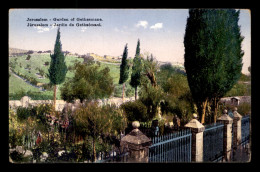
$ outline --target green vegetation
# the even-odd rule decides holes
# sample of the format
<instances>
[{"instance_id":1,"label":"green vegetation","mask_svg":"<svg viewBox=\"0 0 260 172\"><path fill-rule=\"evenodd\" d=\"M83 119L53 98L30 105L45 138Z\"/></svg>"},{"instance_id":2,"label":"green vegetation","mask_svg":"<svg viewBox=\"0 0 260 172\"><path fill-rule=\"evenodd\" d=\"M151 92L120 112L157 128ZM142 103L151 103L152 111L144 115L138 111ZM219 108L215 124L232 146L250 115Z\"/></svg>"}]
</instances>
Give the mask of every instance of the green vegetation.
<instances>
[{"instance_id":1,"label":"green vegetation","mask_svg":"<svg viewBox=\"0 0 260 172\"><path fill-rule=\"evenodd\" d=\"M13 95L17 93L17 91L21 90L19 86L24 89L24 93L30 92L30 95L33 95L32 99L36 100L47 99L52 99L53 96L51 90L49 89L53 89L50 84L50 80L46 76L47 75L49 66L44 66L45 62L50 63L50 58L49 54L43 53L39 54L35 54L31 55L31 59L28 61L26 61L26 56L21 56L17 58L17 64L21 64L21 66L17 65L13 68L10 66L12 70L24 78L26 77L28 78L30 77L38 83L44 83L43 87L50 90L44 91L40 91L36 88L17 78L12 77L12 73L10 76L9 87L9 100L18 100L22 97L22 95L18 97ZM111 64L100 62L100 70L101 70L107 67L109 68L109 72L112 77L113 84L115 85L115 88L113 96L118 97L122 97L122 85L118 84L120 76L120 66L116 64ZM67 55L65 58L65 62L68 67L68 69L72 69L76 62L83 62L83 59L76 56ZM125 84L125 93L128 98L134 96L134 89L129 85L130 79L129 77ZM68 78L73 78L74 74L74 70L68 70L65 80L70 79ZM60 88L65 84L63 83L57 88L57 99L61 99L60 92ZM41 79L35 74L39 72L40 69L45 77ZM28 63L31 67L31 73L25 69ZM10 63L15 63L15 58L9 58ZM131 68L128 72L131 73Z\"/></svg>"},{"instance_id":2,"label":"green vegetation","mask_svg":"<svg viewBox=\"0 0 260 172\"><path fill-rule=\"evenodd\" d=\"M21 91L22 91L26 92L30 90L30 91L37 92L39 91L39 89L32 86L24 81L20 78L16 77L13 73L10 72L9 85L9 94L13 94L12 95Z\"/></svg>"},{"instance_id":3,"label":"green vegetation","mask_svg":"<svg viewBox=\"0 0 260 172\"><path fill-rule=\"evenodd\" d=\"M142 60L140 56L140 40L138 39L136 50L136 52L133 62L131 78L130 84L135 90L135 100L137 100L137 87L140 86L141 82L141 78L142 64Z\"/></svg>"},{"instance_id":4,"label":"green vegetation","mask_svg":"<svg viewBox=\"0 0 260 172\"><path fill-rule=\"evenodd\" d=\"M91 136L92 140L93 148L93 161L97 160L96 159L96 154L95 141L101 138L99 137L103 134L110 134L117 135L125 129L126 125L126 119L123 115L121 111L116 108L116 106L104 105L106 106L99 107L97 102L88 102L83 105L82 105L76 110L74 118L77 132L81 134L84 139L87 136Z\"/></svg>"},{"instance_id":5,"label":"green vegetation","mask_svg":"<svg viewBox=\"0 0 260 172\"><path fill-rule=\"evenodd\" d=\"M127 43L124 49L122 60L120 67L120 75L119 84L123 84L122 98L124 102L124 97L125 91L124 93L125 87L125 83L127 80L129 76L129 65L127 59L128 54Z\"/></svg>"},{"instance_id":6,"label":"green vegetation","mask_svg":"<svg viewBox=\"0 0 260 172\"><path fill-rule=\"evenodd\" d=\"M59 85L64 82L66 75L68 69L67 68L65 61L65 57L63 52L62 51L62 45L60 39L60 28L58 28L56 40L54 48L54 54L50 54L51 58L51 61L47 76L50 80L50 83L54 86L53 91L54 92L53 97L53 106L55 110L56 102L56 86Z\"/></svg>"},{"instance_id":7,"label":"green vegetation","mask_svg":"<svg viewBox=\"0 0 260 172\"><path fill-rule=\"evenodd\" d=\"M142 122L146 122L150 119L147 114L147 109L145 105L139 100L138 100L131 102L127 102L121 105L122 110L123 110L126 115L127 118L129 122L137 121Z\"/></svg>"},{"instance_id":8,"label":"green vegetation","mask_svg":"<svg viewBox=\"0 0 260 172\"><path fill-rule=\"evenodd\" d=\"M72 78L67 80L61 89L61 95L62 99L69 102L73 102L74 100L78 99L82 102L85 100L87 100L107 98L111 95L114 89L112 78L109 73L109 68L107 67L103 69L99 70L100 66L92 63L76 63L74 67L75 69L75 76Z\"/></svg>"},{"instance_id":9,"label":"green vegetation","mask_svg":"<svg viewBox=\"0 0 260 172\"><path fill-rule=\"evenodd\" d=\"M186 30L184 39L185 53L185 65L189 86L194 100L198 108L199 116L202 124L204 123L205 113L208 102L214 105L214 122L216 122L218 103L221 97L223 97L233 86L237 82L241 75L242 65L242 58L244 54L241 49L241 45L243 38L240 33L240 29L238 23L239 11L232 9L228 10L202 9L191 9L189 12L189 17L187 20Z\"/></svg>"},{"instance_id":10,"label":"green vegetation","mask_svg":"<svg viewBox=\"0 0 260 172\"><path fill-rule=\"evenodd\" d=\"M9 109L9 140L10 149L21 145L25 151L30 150L33 155L26 158L23 153L18 152L14 150L10 155L11 159L15 162L25 162L32 163L32 159L36 160L36 162L82 162L88 160L94 161L96 156L96 152L102 152L111 150L111 144L109 144L111 140L111 134L117 137L125 128L127 120L121 110L112 105L113 106L108 105L101 107L98 106L97 102L88 102L77 107L73 116L72 115L70 110L64 113L54 112L51 104L42 104L37 106L21 107L15 110ZM44 161L41 157L45 152L49 155ZM59 150L64 150L64 154L58 155Z\"/></svg>"},{"instance_id":11,"label":"green vegetation","mask_svg":"<svg viewBox=\"0 0 260 172\"><path fill-rule=\"evenodd\" d=\"M58 29L53 54L46 54L51 52L50 50L37 52L31 50L24 52L19 50L9 57L9 100L19 100L26 95L35 100L53 99L54 104L44 104L13 107L9 107L9 159L15 162L49 162L53 163L60 162L81 162L90 161L95 162L99 153L111 154L110 150L116 151L117 155L122 153L120 142L121 134L128 131L133 121L140 121L142 125L149 125L148 137L153 137L155 129L154 123L159 125L159 135L176 131L183 128L192 118L193 113L199 114L202 123L207 124L214 122L224 109L232 110L235 104L218 104L219 99L224 96L240 96L251 95L251 67L249 68L250 76L241 73L243 52L240 47L242 39L238 25L239 10L218 10L196 9L189 12L184 40L185 50L185 71L182 67L172 66L171 62L160 66L155 57L149 53L145 53L146 59L140 52L140 40L138 40L134 59L128 59L128 47L125 45L121 62L110 56L101 57L95 54L70 56L68 51L62 51L62 45L60 41L60 30ZM237 108L240 115L251 114L251 103L241 101ZM67 102L61 111L55 111L55 105L56 97ZM124 95L128 97L135 96L135 101L124 102ZM112 96L118 97L116 104L111 104ZM101 102L97 99L110 99ZM167 122L174 122L174 126Z\"/></svg>"}]
</instances>

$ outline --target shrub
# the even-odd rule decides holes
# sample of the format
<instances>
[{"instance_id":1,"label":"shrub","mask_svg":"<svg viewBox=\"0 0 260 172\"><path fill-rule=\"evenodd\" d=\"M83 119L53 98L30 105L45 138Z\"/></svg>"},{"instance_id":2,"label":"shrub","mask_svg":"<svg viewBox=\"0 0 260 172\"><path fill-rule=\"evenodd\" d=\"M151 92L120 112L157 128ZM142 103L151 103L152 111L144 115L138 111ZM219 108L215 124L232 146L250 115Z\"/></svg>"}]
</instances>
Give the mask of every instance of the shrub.
<instances>
[{"instance_id":1,"label":"shrub","mask_svg":"<svg viewBox=\"0 0 260 172\"><path fill-rule=\"evenodd\" d=\"M23 121L26 120L30 115L31 117L31 109L33 108L29 107L25 107L19 106L17 109L17 116L19 121Z\"/></svg>"},{"instance_id":2,"label":"shrub","mask_svg":"<svg viewBox=\"0 0 260 172\"><path fill-rule=\"evenodd\" d=\"M226 93L225 97L240 96L244 96L251 95L251 85L247 85L242 83L236 83L231 90Z\"/></svg>"},{"instance_id":3,"label":"shrub","mask_svg":"<svg viewBox=\"0 0 260 172\"><path fill-rule=\"evenodd\" d=\"M117 85L116 87L115 85L114 92L114 97L120 97L121 99L122 95L122 86L121 85Z\"/></svg>"},{"instance_id":4,"label":"shrub","mask_svg":"<svg viewBox=\"0 0 260 172\"><path fill-rule=\"evenodd\" d=\"M43 64L46 66L50 65L49 64L49 62L47 61Z\"/></svg>"},{"instance_id":5,"label":"shrub","mask_svg":"<svg viewBox=\"0 0 260 172\"><path fill-rule=\"evenodd\" d=\"M42 76L46 75L45 74L44 70L40 69L38 69L40 75Z\"/></svg>"},{"instance_id":6,"label":"shrub","mask_svg":"<svg viewBox=\"0 0 260 172\"><path fill-rule=\"evenodd\" d=\"M11 153L10 154L11 159L15 162L22 162L23 160L23 154L16 151L14 151Z\"/></svg>"},{"instance_id":7,"label":"shrub","mask_svg":"<svg viewBox=\"0 0 260 172\"><path fill-rule=\"evenodd\" d=\"M135 120L142 122L144 122L148 120L149 118L147 114L147 109L146 107L141 101L137 100L133 102L127 102L123 104L120 106L123 110L125 113L128 120L129 121L137 121Z\"/></svg>"},{"instance_id":8,"label":"shrub","mask_svg":"<svg viewBox=\"0 0 260 172\"><path fill-rule=\"evenodd\" d=\"M243 116L249 114L251 114L251 104L246 102L243 102L242 104L241 102L237 108L239 110L237 110L239 114Z\"/></svg>"},{"instance_id":9,"label":"shrub","mask_svg":"<svg viewBox=\"0 0 260 172\"><path fill-rule=\"evenodd\" d=\"M10 93L9 96L9 100L19 100L24 96L26 95L26 91L23 89L18 90L16 93Z\"/></svg>"},{"instance_id":10,"label":"shrub","mask_svg":"<svg viewBox=\"0 0 260 172\"><path fill-rule=\"evenodd\" d=\"M42 85L43 89L50 91L53 89L53 85L50 83L46 83L48 84L44 84Z\"/></svg>"},{"instance_id":11,"label":"shrub","mask_svg":"<svg viewBox=\"0 0 260 172\"><path fill-rule=\"evenodd\" d=\"M22 145L22 134L23 134L21 130L22 126L20 125L19 125L17 117L17 113L15 113L15 111L11 109L9 109L9 140L10 146L11 148L15 148L18 145Z\"/></svg>"},{"instance_id":12,"label":"shrub","mask_svg":"<svg viewBox=\"0 0 260 172\"><path fill-rule=\"evenodd\" d=\"M30 76L29 80L31 84L36 85L37 85L38 82L35 78L31 77Z\"/></svg>"},{"instance_id":13,"label":"shrub","mask_svg":"<svg viewBox=\"0 0 260 172\"><path fill-rule=\"evenodd\" d=\"M30 60L31 56L32 55L27 54L29 55L26 57L26 60Z\"/></svg>"},{"instance_id":14,"label":"shrub","mask_svg":"<svg viewBox=\"0 0 260 172\"><path fill-rule=\"evenodd\" d=\"M126 88L125 95L126 93L126 97L133 97L135 94L134 89L131 87L127 85L125 88Z\"/></svg>"},{"instance_id":15,"label":"shrub","mask_svg":"<svg viewBox=\"0 0 260 172\"><path fill-rule=\"evenodd\" d=\"M33 54L35 52L32 50L30 50L26 53L29 54Z\"/></svg>"}]
</instances>

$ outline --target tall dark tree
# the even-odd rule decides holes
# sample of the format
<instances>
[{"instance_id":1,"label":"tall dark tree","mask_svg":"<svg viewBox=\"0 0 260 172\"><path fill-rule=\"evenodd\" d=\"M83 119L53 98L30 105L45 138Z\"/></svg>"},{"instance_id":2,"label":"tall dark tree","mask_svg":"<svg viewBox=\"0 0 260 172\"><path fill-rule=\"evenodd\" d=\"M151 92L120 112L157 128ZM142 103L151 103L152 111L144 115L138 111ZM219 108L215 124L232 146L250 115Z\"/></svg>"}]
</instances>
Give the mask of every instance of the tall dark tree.
<instances>
[{"instance_id":1,"label":"tall dark tree","mask_svg":"<svg viewBox=\"0 0 260 172\"><path fill-rule=\"evenodd\" d=\"M216 122L217 109L217 105L220 98L224 96L224 94L230 90L240 77L241 73L243 52L241 49L241 43L243 39L240 33L240 29L238 25L239 15L239 11L234 10L204 9L191 9L189 12L189 18L187 19L186 32L184 37L185 55L185 63L184 63L187 75L189 85L193 98L197 105L201 123L204 123L206 105L212 100L215 111L214 116Z\"/></svg>"},{"instance_id":2,"label":"tall dark tree","mask_svg":"<svg viewBox=\"0 0 260 172\"><path fill-rule=\"evenodd\" d=\"M60 38L60 28L58 28L56 40L54 48L54 54L50 54L51 60L50 66L48 71L49 71L48 77L49 77L51 84L55 85L54 86L54 92L53 97L54 99L53 104L55 110L56 102L56 85L58 85L64 82L67 71L67 67L65 61L65 57L62 51L62 46Z\"/></svg>"},{"instance_id":3,"label":"tall dark tree","mask_svg":"<svg viewBox=\"0 0 260 172\"><path fill-rule=\"evenodd\" d=\"M142 60L140 56L140 40L138 39L136 51L135 58L134 56L133 62L131 78L130 84L134 89L135 87L135 100L137 100L137 87L140 86L141 82L141 78L142 64Z\"/></svg>"},{"instance_id":4,"label":"tall dark tree","mask_svg":"<svg viewBox=\"0 0 260 172\"><path fill-rule=\"evenodd\" d=\"M128 53L127 45L126 43L124 50L122 60L120 67L120 75L119 84L123 84L123 88L122 97L123 103L124 101L124 96L125 82L127 81L129 74L129 67L127 59Z\"/></svg>"}]
</instances>

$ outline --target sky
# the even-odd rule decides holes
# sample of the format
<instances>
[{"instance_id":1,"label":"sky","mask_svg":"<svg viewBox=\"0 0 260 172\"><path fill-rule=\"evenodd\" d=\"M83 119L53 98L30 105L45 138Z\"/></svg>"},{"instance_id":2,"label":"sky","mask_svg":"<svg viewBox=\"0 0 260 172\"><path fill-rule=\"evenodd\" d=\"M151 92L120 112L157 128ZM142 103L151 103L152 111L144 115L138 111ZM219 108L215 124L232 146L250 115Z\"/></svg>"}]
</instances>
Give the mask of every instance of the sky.
<instances>
[{"instance_id":1,"label":"sky","mask_svg":"<svg viewBox=\"0 0 260 172\"><path fill-rule=\"evenodd\" d=\"M141 53L146 54L152 53L157 60L162 61L184 63L184 46L183 42L188 14L188 9L11 9L9 12L9 47L38 51L53 50L57 32L57 26L52 26L54 23L61 24L67 24L67 26L60 26L61 35L62 49L79 54L94 53L102 56L106 55L119 56L123 55L124 46L128 44L128 57L134 57L136 49L137 41L140 38L140 43ZM239 24L241 27L241 35L245 37L242 43L242 49L244 52L242 73L248 74L248 68L251 64L251 20L250 11L245 9L240 9L240 15ZM77 18L93 18L102 19L102 21L76 21ZM100 23L102 26L76 26L76 23L96 24ZM48 27L27 26L28 23L37 24L48 24ZM45 18L49 21L26 21L29 19ZM67 19L70 21L54 21L54 18L59 19ZM68 26L71 22L75 26ZM70 20L74 17L74 21Z\"/></svg>"}]
</instances>

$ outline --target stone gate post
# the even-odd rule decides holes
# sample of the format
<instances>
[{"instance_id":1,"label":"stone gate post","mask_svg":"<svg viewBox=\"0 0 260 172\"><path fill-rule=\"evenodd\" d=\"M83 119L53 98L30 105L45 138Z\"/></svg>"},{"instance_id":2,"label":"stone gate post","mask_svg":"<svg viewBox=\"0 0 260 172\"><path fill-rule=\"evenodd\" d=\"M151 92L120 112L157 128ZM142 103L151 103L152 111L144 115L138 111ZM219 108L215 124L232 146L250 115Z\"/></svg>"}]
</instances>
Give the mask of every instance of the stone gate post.
<instances>
[{"instance_id":1,"label":"stone gate post","mask_svg":"<svg viewBox=\"0 0 260 172\"><path fill-rule=\"evenodd\" d=\"M129 155L128 156L128 162L137 163L143 163L148 162L149 148L150 145L152 144L151 139L150 139L139 130L140 124L138 121L134 121L132 124L132 125L134 129L128 134L121 139L120 145L123 147L127 147Z\"/></svg>"},{"instance_id":2,"label":"stone gate post","mask_svg":"<svg viewBox=\"0 0 260 172\"><path fill-rule=\"evenodd\" d=\"M234 115L233 120L233 147L236 149L239 144L240 146L241 140L241 121L242 117L237 111L237 107L235 107L233 111L233 117Z\"/></svg>"},{"instance_id":3,"label":"stone gate post","mask_svg":"<svg viewBox=\"0 0 260 172\"><path fill-rule=\"evenodd\" d=\"M202 162L203 160L203 132L205 129L205 127L195 118L197 118L197 114L193 114L193 119L186 124L185 127L190 128L191 128L192 136L191 156L191 160L195 162Z\"/></svg>"},{"instance_id":4,"label":"stone gate post","mask_svg":"<svg viewBox=\"0 0 260 172\"><path fill-rule=\"evenodd\" d=\"M230 161L231 159L231 154L232 138L232 127L233 119L227 115L227 110L225 109L221 117L218 118L218 121L222 121L222 122L224 125L223 142L223 146L224 158L226 161Z\"/></svg>"}]
</instances>

